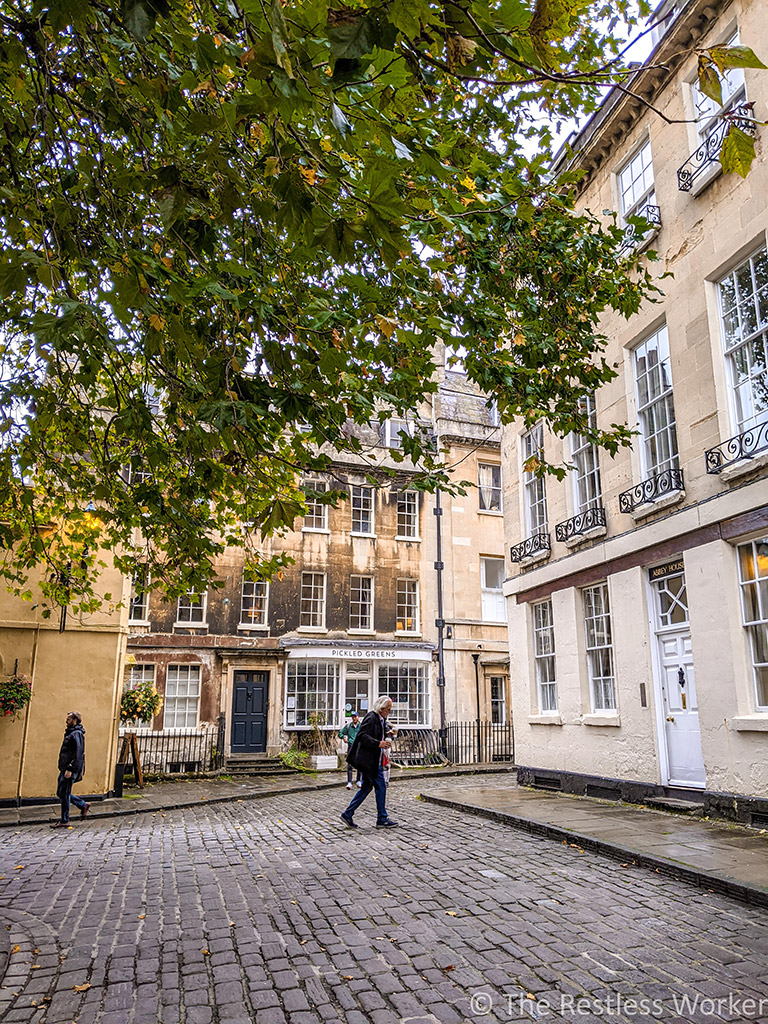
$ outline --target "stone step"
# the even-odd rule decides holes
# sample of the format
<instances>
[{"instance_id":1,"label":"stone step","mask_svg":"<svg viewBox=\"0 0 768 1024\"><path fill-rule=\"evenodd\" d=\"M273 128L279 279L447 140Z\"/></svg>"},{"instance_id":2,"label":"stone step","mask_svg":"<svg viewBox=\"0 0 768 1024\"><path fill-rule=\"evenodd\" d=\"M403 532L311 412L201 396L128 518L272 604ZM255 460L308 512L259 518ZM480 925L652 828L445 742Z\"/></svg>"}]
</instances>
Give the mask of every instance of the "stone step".
<instances>
[{"instance_id":1,"label":"stone step","mask_svg":"<svg viewBox=\"0 0 768 1024\"><path fill-rule=\"evenodd\" d=\"M645 805L652 808L680 814L695 816L699 816L703 814L704 806L703 802L660 796L656 797L652 796L644 800Z\"/></svg>"}]
</instances>

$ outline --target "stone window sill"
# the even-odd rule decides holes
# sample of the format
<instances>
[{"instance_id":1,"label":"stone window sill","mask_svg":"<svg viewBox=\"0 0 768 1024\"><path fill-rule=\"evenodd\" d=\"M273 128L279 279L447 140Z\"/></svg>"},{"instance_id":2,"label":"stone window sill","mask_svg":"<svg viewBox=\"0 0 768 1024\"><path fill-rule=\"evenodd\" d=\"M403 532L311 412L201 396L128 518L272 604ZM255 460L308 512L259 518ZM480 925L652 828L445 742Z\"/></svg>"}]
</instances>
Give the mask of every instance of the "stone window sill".
<instances>
[{"instance_id":1,"label":"stone window sill","mask_svg":"<svg viewBox=\"0 0 768 1024\"><path fill-rule=\"evenodd\" d=\"M673 505L677 504L683 500L685 496L685 490L678 490L665 495L651 502L647 502L630 512L631 517L637 522L653 515L657 512Z\"/></svg>"},{"instance_id":2,"label":"stone window sill","mask_svg":"<svg viewBox=\"0 0 768 1024\"><path fill-rule=\"evenodd\" d=\"M551 549L544 549L544 550L538 551L532 555L521 560L517 563L520 568L525 568L540 562L545 561L551 557Z\"/></svg>"},{"instance_id":3,"label":"stone window sill","mask_svg":"<svg viewBox=\"0 0 768 1024\"><path fill-rule=\"evenodd\" d=\"M191 630L199 632L208 632L208 623L175 622L172 627L174 630L178 629Z\"/></svg>"},{"instance_id":4,"label":"stone window sill","mask_svg":"<svg viewBox=\"0 0 768 1024\"><path fill-rule=\"evenodd\" d=\"M764 452L754 457L743 459L736 463L723 469L718 475L723 483L728 483L733 480L738 479L764 467L768 466L768 452Z\"/></svg>"},{"instance_id":5,"label":"stone window sill","mask_svg":"<svg viewBox=\"0 0 768 1024\"><path fill-rule=\"evenodd\" d=\"M620 727L621 723L620 716L616 713L591 713L583 716L581 722L584 726L599 727Z\"/></svg>"},{"instance_id":6,"label":"stone window sill","mask_svg":"<svg viewBox=\"0 0 768 1024\"><path fill-rule=\"evenodd\" d=\"M768 732L768 712L750 715L740 716L735 716L730 720L733 727L736 731L741 731Z\"/></svg>"},{"instance_id":7,"label":"stone window sill","mask_svg":"<svg viewBox=\"0 0 768 1024\"><path fill-rule=\"evenodd\" d=\"M269 624L246 624L240 623L237 627L239 631L259 631L264 632L269 630Z\"/></svg>"},{"instance_id":8,"label":"stone window sill","mask_svg":"<svg viewBox=\"0 0 768 1024\"><path fill-rule=\"evenodd\" d=\"M528 725L555 726L562 726L563 724L561 715L557 712L552 714L541 714L528 716Z\"/></svg>"},{"instance_id":9,"label":"stone window sill","mask_svg":"<svg viewBox=\"0 0 768 1024\"><path fill-rule=\"evenodd\" d=\"M399 541L415 543L421 543L421 537L416 536L410 537L411 536L395 535L395 541Z\"/></svg>"},{"instance_id":10,"label":"stone window sill","mask_svg":"<svg viewBox=\"0 0 768 1024\"><path fill-rule=\"evenodd\" d=\"M325 635L330 631L324 627L301 626L297 628L297 632L304 634Z\"/></svg>"},{"instance_id":11,"label":"stone window sill","mask_svg":"<svg viewBox=\"0 0 768 1024\"><path fill-rule=\"evenodd\" d=\"M353 538L376 539L378 534L365 532L351 531L349 535L352 539Z\"/></svg>"},{"instance_id":12,"label":"stone window sill","mask_svg":"<svg viewBox=\"0 0 768 1024\"><path fill-rule=\"evenodd\" d=\"M565 541L565 546L570 549L575 548L589 541L605 536L608 529L604 526L599 526L582 534L572 537Z\"/></svg>"}]
</instances>

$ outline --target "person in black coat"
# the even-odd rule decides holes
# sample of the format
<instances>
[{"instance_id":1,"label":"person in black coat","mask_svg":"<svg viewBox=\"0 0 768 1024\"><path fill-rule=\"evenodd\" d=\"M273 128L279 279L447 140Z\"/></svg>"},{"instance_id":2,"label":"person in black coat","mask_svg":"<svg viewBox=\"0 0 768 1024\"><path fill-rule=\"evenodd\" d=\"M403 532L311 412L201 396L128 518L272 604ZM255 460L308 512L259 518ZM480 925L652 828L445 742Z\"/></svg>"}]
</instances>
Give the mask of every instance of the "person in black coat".
<instances>
[{"instance_id":1,"label":"person in black coat","mask_svg":"<svg viewBox=\"0 0 768 1024\"><path fill-rule=\"evenodd\" d=\"M366 798L371 790L375 791L377 811L377 827L390 828L398 824L387 815L386 804L386 783L383 761L388 758L391 741L386 738L387 732L386 720L392 708L392 699L381 695L374 703L372 711L367 713L347 757L348 762L362 773L363 779L361 787L341 816L342 820L351 828L358 827L353 820L354 812Z\"/></svg>"},{"instance_id":2,"label":"person in black coat","mask_svg":"<svg viewBox=\"0 0 768 1024\"><path fill-rule=\"evenodd\" d=\"M85 771L85 731L82 725L82 716L74 711L67 714L65 732L59 755L58 764L59 773L57 791L57 796L61 803L61 818L51 828L69 827L70 801L79 808L81 818L85 818L91 805L77 795L72 794L72 785L82 779Z\"/></svg>"}]
</instances>

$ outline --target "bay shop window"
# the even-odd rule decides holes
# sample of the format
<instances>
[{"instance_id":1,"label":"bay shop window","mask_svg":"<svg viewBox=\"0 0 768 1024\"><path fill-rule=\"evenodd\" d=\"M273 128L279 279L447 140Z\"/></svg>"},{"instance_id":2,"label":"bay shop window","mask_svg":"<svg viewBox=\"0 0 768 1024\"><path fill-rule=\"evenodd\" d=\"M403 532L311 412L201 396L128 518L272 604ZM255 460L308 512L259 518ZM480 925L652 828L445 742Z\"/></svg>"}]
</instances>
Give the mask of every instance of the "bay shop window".
<instances>
[{"instance_id":1,"label":"bay shop window","mask_svg":"<svg viewBox=\"0 0 768 1024\"><path fill-rule=\"evenodd\" d=\"M431 650L366 649L350 649L321 648L299 649L289 655L286 666L283 719L287 730L311 729L315 720L321 728L337 729L347 721L354 710L364 716L379 695L388 695L394 703L388 720L396 727L430 728L431 724L430 690Z\"/></svg>"}]
</instances>

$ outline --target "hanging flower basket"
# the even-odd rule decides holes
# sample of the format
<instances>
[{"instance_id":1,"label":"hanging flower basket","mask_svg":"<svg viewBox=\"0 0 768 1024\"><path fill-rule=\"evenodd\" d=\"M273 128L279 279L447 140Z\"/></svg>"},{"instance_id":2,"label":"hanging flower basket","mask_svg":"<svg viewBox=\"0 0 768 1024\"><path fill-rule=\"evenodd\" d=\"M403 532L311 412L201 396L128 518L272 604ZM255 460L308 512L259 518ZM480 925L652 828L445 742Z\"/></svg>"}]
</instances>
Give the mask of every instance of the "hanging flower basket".
<instances>
[{"instance_id":1,"label":"hanging flower basket","mask_svg":"<svg viewBox=\"0 0 768 1024\"><path fill-rule=\"evenodd\" d=\"M0 716L9 716L13 722L19 713L26 707L30 700L32 692L30 680L26 676L15 673L8 679L0 682Z\"/></svg>"},{"instance_id":2,"label":"hanging flower basket","mask_svg":"<svg viewBox=\"0 0 768 1024\"><path fill-rule=\"evenodd\" d=\"M162 699L152 683L146 682L140 684L124 693L121 701L120 714L121 723L150 722L160 710L163 704Z\"/></svg>"}]
</instances>

